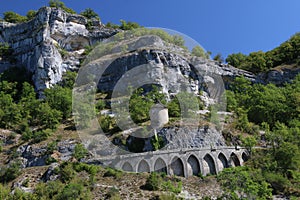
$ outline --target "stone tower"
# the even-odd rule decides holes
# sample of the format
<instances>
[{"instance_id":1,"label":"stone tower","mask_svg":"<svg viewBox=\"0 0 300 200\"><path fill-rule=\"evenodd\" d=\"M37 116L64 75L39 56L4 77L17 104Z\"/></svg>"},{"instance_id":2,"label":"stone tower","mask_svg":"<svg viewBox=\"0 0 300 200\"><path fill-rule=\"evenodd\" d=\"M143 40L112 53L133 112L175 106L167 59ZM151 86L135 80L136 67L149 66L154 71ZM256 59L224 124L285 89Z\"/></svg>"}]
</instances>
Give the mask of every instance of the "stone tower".
<instances>
[{"instance_id":1,"label":"stone tower","mask_svg":"<svg viewBox=\"0 0 300 200\"><path fill-rule=\"evenodd\" d=\"M157 129L162 127L169 122L168 110L167 107L160 103L156 103L158 104L153 105L150 110L150 114L151 126L153 129Z\"/></svg>"}]
</instances>

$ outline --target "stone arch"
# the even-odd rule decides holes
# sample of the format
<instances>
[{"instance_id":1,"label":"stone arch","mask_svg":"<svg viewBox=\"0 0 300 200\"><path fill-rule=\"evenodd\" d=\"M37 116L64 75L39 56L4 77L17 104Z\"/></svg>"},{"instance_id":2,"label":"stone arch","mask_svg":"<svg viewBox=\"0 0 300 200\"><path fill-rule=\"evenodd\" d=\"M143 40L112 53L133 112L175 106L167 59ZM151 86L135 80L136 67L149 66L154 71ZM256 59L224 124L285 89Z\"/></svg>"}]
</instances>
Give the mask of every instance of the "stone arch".
<instances>
[{"instance_id":1,"label":"stone arch","mask_svg":"<svg viewBox=\"0 0 300 200\"><path fill-rule=\"evenodd\" d=\"M122 167L123 172L124 171L133 172L133 168L131 164L129 162L125 162Z\"/></svg>"},{"instance_id":2,"label":"stone arch","mask_svg":"<svg viewBox=\"0 0 300 200\"><path fill-rule=\"evenodd\" d=\"M242 154L242 158L243 162L244 162L248 161L249 157L244 151Z\"/></svg>"},{"instance_id":3,"label":"stone arch","mask_svg":"<svg viewBox=\"0 0 300 200\"><path fill-rule=\"evenodd\" d=\"M237 155L236 155L233 151L230 156L231 164L233 166L241 166L240 160L239 159Z\"/></svg>"},{"instance_id":4,"label":"stone arch","mask_svg":"<svg viewBox=\"0 0 300 200\"><path fill-rule=\"evenodd\" d=\"M206 154L204 158L203 166L204 172L203 170L203 175L211 174L213 174L211 175L216 174L216 169L213 157L209 154Z\"/></svg>"},{"instance_id":5,"label":"stone arch","mask_svg":"<svg viewBox=\"0 0 300 200\"><path fill-rule=\"evenodd\" d=\"M173 175L180 176L184 176L184 166L182 160L178 157L177 156L173 158L171 163L170 166L170 174Z\"/></svg>"},{"instance_id":6,"label":"stone arch","mask_svg":"<svg viewBox=\"0 0 300 200\"><path fill-rule=\"evenodd\" d=\"M218 159L218 163L219 171L221 171L225 168L228 168L229 167L227 158L225 156L222 152L220 154L219 152Z\"/></svg>"},{"instance_id":7,"label":"stone arch","mask_svg":"<svg viewBox=\"0 0 300 200\"><path fill-rule=\"evenodd\" d=\"M166 163L163 159L159 158L155 161L154 167L154 171L157 172L163 172L167 174L167 167Z\"/></svg>"},{"instance_id":8,"label":"stone arch","mask_svg":"<svg viewBox=\"0 0 300 200\"><path fill-rule=\"evenodd\" d=\"M187 171L189 176L196 175L196 176L200 174L201 172L200 164L199 161L196 156L192 155L190 155L187 161Z\"/></svg>"},{"instance_id":9,"label":"stone arch","mask_svg":"<svg viewBox=\"0 0 300 200\"><path fill-rule=\"evenodd\" d=\"M150 167L148 163L144 160L141 160L138 165L138 172L150 172Z\"/></svg>"}]
</instances>

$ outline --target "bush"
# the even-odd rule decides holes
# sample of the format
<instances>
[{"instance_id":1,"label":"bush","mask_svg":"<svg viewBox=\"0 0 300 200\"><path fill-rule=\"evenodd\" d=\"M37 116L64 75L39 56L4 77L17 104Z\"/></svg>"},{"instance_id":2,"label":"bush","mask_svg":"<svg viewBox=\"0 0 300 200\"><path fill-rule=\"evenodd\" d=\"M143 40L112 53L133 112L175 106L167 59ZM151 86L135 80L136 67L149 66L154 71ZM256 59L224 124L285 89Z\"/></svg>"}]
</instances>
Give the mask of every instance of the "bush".
<instances>
[{"instance_id":1,"label":"bush","mask_svg":"<svg viewBox=\"0 0 300 200\"><path fill-rule=\"evenodd\" d=\"M116 127L116 122L114 118L109 116L100 116L99 120L101 129L106 133L110 132L112 129Z\"/></svg>"},{"instance_id":2,"label":"bush","mask_svg":"<svg viewBox=\"0 0 300 200\"><path fill-rule=\"evenodd\" d=\"M82 12L79 14L89 19L91 19L95 18L100 20L100 19L99 15L95 12L94 11L93 9L89 8L86 9Z\"/></svg>"},{"instance_id":3,"label":"bush","mask_svg":"<svg viewBox=\"0 0 300 200\"><path fill-rule=\"evenodd\" d=\"M35 143L38 143L42 141L44 141L50 136L51 132L52 131L46 130L40 130L42 131L37 131L33 133L33 137L32 135L33 141L31 142Z\"/></svg>"},{"instance_id":4,"label":"bush","mask_svg":"<svg viewBox=\"0 0 300 200\"><path fill-rule=\"evenodd\" d=\"M88 151L84 146L83 144L77 144L75 147L73 155L77 160L79 160L83 158L88 155Z\"/></svg>"},{"instance_id":5,"label":"bush","mask_svg":"<svg viewBox=\"0 0 300 200\"><path fill-rule=\"evenodd\" d=\"M121 177L123 172L122 171L110 168L107 168L105 173L104 173L103 177L110 177L119 178Z\"/></svg>"},{"instance_id":6,"label":"bush","mask_svg":"<svg viewBox=\"0 0 300 200\"><path fill-rule=\"evenodd\" d=\"M11 11L4 12L4 17L3 19L8 22L13 23L21 23L27 21L27 17L23 16L20 15L16 13Z\"/></svg>"},{"instance_id":7,"label":"bush","mask_svg":"<svg viewBox=\"0 0 300 200\"><path fill-rule=\"evenodd\" d=\"M181 192L182 188L182 183L179 179L169 180L164 180L167 178L163 175L165 174L161 174L154 172L152 172L149 176L146 181L146 183L143 188L151 191L155 191L159 190L164 191L168 191L177 194Z\"/></svg>"},{"instance_id":8,"label":"bush","mask_svg":"<svg viewBox=\"0 0 300 200\"><path fill-rule=\"evenodd\" d=\"M78 199L85 199L87 200L92 199L90 191L81 183L68 183L59 194L57 198L57 200Z\"/></svg>"},{"instance_id":9,"label":"bush","mask_svg":"<svg viewBox=\"0 0 300 200\"><path fill-rule=\"evenodd\" d=\"M147 177L146 183L144 187L146 189L151 191L155 191L160 189L162 181L162 179L160 175L161 174L155 173L157 172L152 172L148 178Z\"/></svg>"},{"instance_id":10,"label":"bush","mask_svg":"<svg viewBox=\"0 0 300 200\"><path fill-rule=\"evenodd\" d=\"M111 187L106 195L107 198L111 200L120 200L121 198L120 194L118 189L114 187L112 187L112 189Z\"/></svg>"},{"instance_id":11,"label":"bush","mask_svg":"<svg viewBox=\"0 0 300 200\"><path fill-rule=\"evenodd\" d=\"M45 90L45 94L46 98L45 99L46 101L52 109L60 111L62 114L63 119L66 119L70 117L72 112L72 90L69 88L64 88L60 86L56 85L55 87L48 89ZM71 85L72 84L71 77L68 77L69 81L65 80L68 85L70 84ZM74 76L70 74L69 74L68 76Z\"/></svg>"},{"instance_id":12,"label":"bush","mask_svg":"<svg viewBox=\"0 0 300 200\"><path fill-rule=\"evenodd\" d=\"M119 28L123 30L131 30L139 28L141 28L141 27L138 23L132 22L127 22L124 20L120 20L121 24Z\"/></svg>"},{"instance_id":13,"label":"bush","mask_svg":"<svg viewBox=\"0 0 300 200\"><path fill-rule=\"evenodd\" d=\"M37 12L33 10L29 10L26 15L27 19L27 20L31 20L32 19L36 16Z\"/></svg>"},{"instance_id":14,"label":"bush","mask_svg":"<svg viewBox=\"0 0 300 200\"><path fill-rule=\"evenodd\" d=\"M76 175L76 173L71 163L63 163L60 167L59 169L60 179L62 182L67 183L71 181Z\"/></svg>"},{"instance_id":15,"label":"bush","mask_svg":"<svg viewBox=\"0 0 300 200\"><path fill-rule=\"evenodd\" d=\"M269 184L265 181L260 170L245 168L247 167L237 167L233 168L227 168L222 171L218 176L218 180L227 193L242 196L243 198L260 199L269 199L272 195L270 187L269 189Z\"/></svg>"},{"instance_id":16,"label":"bush","mask_svg":"<svg viewBox=\"0 0 300 200\"><path fill-rule=\"evenodd\" d=\"M270 183L274 194L280 194L286 192L287 189L291 186L291 182L285 177L284 178L281 174L275 173L274 173L268 172L270 173L265 173L264 176L267 182Z\"/></svg>"},{"instance_id":17,"label":"bush","mask_svg":"<svg viewBox=\"0 0 300 200\"><path fill-rule=\"evenodd\" d=\"M11 181L18 177L21 173L21 163L18 161L14 162L13 162L8 166L2 166L0 169L0 180L2 183L6 183Z\"/></svg>"},{"instance_id":18,"label":"bush","mask_svg":"<svg viewBox=\"0 0 300 200\"><path fill-rule=\"evenodd\" d=\"M76 79L77 73L77 72L68 71L63 75L62 80L62 86L65 88L73 89L74 84Z\"/></svg>"},{"instance_id":19,"label":"bush","mask_svg":"<svg viewBox=\"0 0 300 200\"><path fill-rule=\"evenodd\" d=\"M207 59L209 58L209 54L205 52L203 48L199 46L195 46L195 48L194 46L191 52L192 55L198 57L207 58Z\"/></svg>"},{"instance_id":20,"label":"bush","mask_svg":"<svg viewBox=\"0 0 300 200\"><path fill-rule=\"evenodd\" d=\"M73 9L66 7L64 3L62 1L56 0L50 0L49 2L49 6L52 7L59 8L71 14L76 14L76 13Z\"/></svg>"},{"instance_id":21,"label":"bush","mask_svg":"<svg viewBox=\"0 0 300 200\"><path fill-rule=\"evenodd\" d=\"M59 181L50 181L46 183L39 183L36 187L34 193L35 194L42 199L55 199L60 192L61 192L64 187L64 184Z\"/></svg>"},{"instance_id":22,"label":"bush","mask_svg":"<svg viewBox=\"0 0 300 200\"><path fill-rule=\"evenodd\" d=\"M6 59L10 57L12 55L13 51L13 49L8 45L10 44L4 43L0 43L0 56L2 59Z\"/></svg>"}]
</instances>

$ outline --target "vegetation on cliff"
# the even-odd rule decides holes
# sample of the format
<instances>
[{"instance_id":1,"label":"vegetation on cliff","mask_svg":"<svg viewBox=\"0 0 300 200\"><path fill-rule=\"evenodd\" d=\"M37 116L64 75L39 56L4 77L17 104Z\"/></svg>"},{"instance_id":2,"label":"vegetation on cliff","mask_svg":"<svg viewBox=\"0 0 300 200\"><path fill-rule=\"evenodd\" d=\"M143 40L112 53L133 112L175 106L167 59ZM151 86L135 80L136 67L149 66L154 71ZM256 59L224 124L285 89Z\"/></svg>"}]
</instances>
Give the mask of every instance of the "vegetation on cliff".
<instances>
[{"instance_id":1,"label":"vegetation on cliff","mask_svg":"<svg viewBox=\"0 0 300 200\"><path fill-rule=\"evenodd\" d=\"M283 194L295 199L300 197L300 75L280 88L270 83L266 85L254 84L242 77L236 78L226 93L227 97L227 110L233 114L233 121L228 125L234 128L228 132L238 132L238 141L250 150L251 158L246 162L246 166L226 169L215 177L223 187L225 192L223 197L229 199L270 199L272 194ZM48 139L61 123L67 123L72 117L72 89L76 75L76 72L67 72L60 84L44 91L44 98L37 98L29 73L20 68L11 68L0 75L0 128L12 130L19 134L22 142L38 143ZM63 162L54 172L60 179L39 184L32 193L25 193L18 189L12 194L7 185L21 174L21 163L13 159L17 154L14 148L6 152L12 161L7 166L1 165L0 170L0 199L91 199L94 191L97 173L102 169L103 177L117 179L125 175L121 171L102 168L77 162ZM239 53L229 55L225 61L236 67L254 72L259 73L284 64L299 66L300 42L300 34L295 34L290 39L271 51L265 52L254 52L247 55ZM192 109L199 105L199 101L192 98L186 93L180 93L168 103L165 101L166 97L155 87L148 91L141 89L135 90L130 100L129 108L132 120L140 124L147 123L149 119L149 111L152 105L158 100L166 105L172 118L179 118L181 114L193 115ZM146 176L144 188L150 190L170 191L175 194L180 193L182 186L181 181L159 174L154 173ZM180 46L184 48L184 40L180 37L170 35L164 31L143 29L137 23L121 20L121 25L107 24L107 27L129 30L136 29L135 35L151 34L160 36L164 41ZM96 106L100 123L105 132L112 135L119 131L113 118L102 114L102 110L109 107L105 97L98 99ZM6 22L19 23L30 20L36 15L36 11L29 11L25 17L10 11L3 14ZM0 44L0 60L8 59L14 50L7 44ZM77 161L88 155L87 150L81 145L76 145L73 156ZM62 9L70 13L75 13L72 9L68 8L61 1L50 1L49 6ZM209 58L209 53L197 46L190 52L194 56ZM91 20L100 18L92 9L87 9L80 14ZM112 187L106 198L116 199L121 198L118 189ZM150 140L155 149L159 149L163 142L160 137L158 140ZM142 147L138 145L129 147L135 152L141 152ZM53 153L55 143L49 143L49 152ZM122 34L115 36L121 39L126 35ZM113 47L109 47L100 51L109 51ZM220 54L215 60L222 61ZM178 98L184 103L179 105ZM261 148L253 148L259 144ZM1 150L4 143L0 143ZM78 176L83 173L84 178ZM11 134L12 139L16 135Z\"/></svg>"}]
</instances>

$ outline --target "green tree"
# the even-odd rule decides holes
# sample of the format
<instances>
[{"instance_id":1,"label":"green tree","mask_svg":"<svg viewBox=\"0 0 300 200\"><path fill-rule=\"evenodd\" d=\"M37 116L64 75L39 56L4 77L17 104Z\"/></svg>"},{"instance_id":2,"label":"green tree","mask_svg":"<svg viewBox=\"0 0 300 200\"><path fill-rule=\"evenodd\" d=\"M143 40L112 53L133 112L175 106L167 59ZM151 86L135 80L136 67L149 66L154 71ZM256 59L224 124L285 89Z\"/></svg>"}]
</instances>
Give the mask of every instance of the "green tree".
<instances>
[{"instance_id":1,"label":"green tree","mask_svg":"<svg viewBox=\"0 0 300 200\"><path fill-rule=\"evenodd\" d=\"M64 3L62 1L56 0L50 0L49 2L49 6L52 7L59 8L67 12L72 14L76 14L76 13L73 9L66 7Z\"/></svg>"},{"instance_id":2,"label":"green tree","mask_svg":"<svg viewBox=\"0 0 300 200\"><path fill-rule=\"evenodd\" d=\"M43 103L40 103L38 106L32 114L33 122L33 124L43 129L45 129L49 128L53 130L56 129L57 126L60 122L62 118L62 113L59 111L50 107L47 102Z\"/></svg>"},{"instance_id":3,"label":"green tree","mask_svg":"<svg viewBox=\"0 0 300 200\"><path fill-rule=\"evenodd\" d=\"M88 8L86 9L79 14L89 19L91 19L95 18L100 20L100 18L98 14L92 9L90 8Z\"/></svg>"},{"instance_id":4,"label":"green tree","mask_svg":"<svg viewBox=\"0 0 300 200\"><path fill-rule=\"evenodd\" d=\"M257 143L257 141L255 137L253 136L248 136L243 138L242 137L242 142L243 144L247 149L250 153L250 155L251 155L253 148Z\"/></svg>"},{"instance_id":5,"label":"green tree","mask_svg":"<svg viewBox=\"0 0 300 200\"><path fill-rule=\"evenodd\" d=\"M36 16L37 12L34 10L29 10L26 15L27 19L27 20L31 20L32 19Z\"/></svg>"},{"instance_id":6,"label":"green tree","mask_svg":"<svg viewBox=\"0 0 300 200\"><path fill-rule=\"evenodd\" d=\"M83 158L88 155L88 151L84 146L83 144L77 144L75 147L73 156L78 160L82 159Z\"/></svg>"},{"instance_id":7,"label":"green tree","mask_svg":"<svg viewBox=\"0 0 300 200\"><path fill-rule=\"evenodd\" d=\"M241 68L252 72L254 73L258 73L264 71L265 71L269 68L267 68L267 63L265 55L265 53L261 51L257 51L259 52L253 52L248 55L250 56L247 56L246 60L243 64L242 62Z\"/></svg>"},{"instance_id":8,"label":"green tree","mask_svg":"<svg viewBox=\"0 0 300 200\"><path fill-rule=\"evenodd\" d=\"M20 112L21 110L19 106L13 102L13 98L8 94L4 94L1 90L0 95L0 112L0 126L4 128L15 128L15 127L21 120L21 116Z\"/></svg>"},{"instance_id":9,"label":"green tree","mask_svg":"<svg viewBox=\"0 0 300 200\"><path fill-rule=\"evenodd\" d=\"M62 86L70 89L73 89L77 75L77 72L68 71L63 75L62 80Z\"/></svg>"},{"instance_id":10,"label":"green tree","mask_svg":"<svg viewBox=\"0 0 300 200\"><path fill-rule=\"evenodd\" d=\"M131 30L139 28L141 28L141 27L138 23L134 22L129 22L131 21L126 22L125 20L120 20L121 23L120 28L120 29L125 30Z\"/></svg>"},{"instance_id":11,"label":"green tree","mask_svg":"<svg viewBox=\"0 0 300 200\"><path fill-rule=\"evenodd\" d=\"M219 53L215 55L213 59L214 60L222 63L223 61L224 63L224 59L220 53Z\"/></svg>"},{"instance_id":12,"label":"green tree","mask_svg":"<svg viewBox=\"0 0 300 200\"><path fill-rule=\"evenodd\" d=\"M240 197L237 199L268 199L272 197L271 189L269 188L269 184L263 179L262 174L260 170L251 169L243 167L237 167L233 168L228 168L224 169L218 176L218 179L225 191L229 193L233 196Z\"/></svg>"},{"instance_id":13,"label":"green tree","mask_svg":"<svg viewBox=\"0 0 300 200\"><path fill-rule=\"evenodd\" d=\"M227 56L226 61L229 64L235 67L240 68L242 64L246 61L247 56L241 53L237 53L235 54L231 54Z\"/></svg>"},{"instance_id":14,"label":"green tree","mask_svg":"<svg viewBox=\"0 0 300 200\"><path fill-rule=\"evenodd\" d=\"M48 89L45 90L45 94L46 98L45 99L46 101L52 109L54 109L60 111L62 114L63 119L66 119L70 117L72 112L72 93L71 89L67 88L64 88L60 86L57 85L52 88Z\"/></svg>"},{"instance_id":15,"label":"green tree","mask_svg":"<svg viewBox=\"0 0 300 200\"><path fill-rule=\"evenodd\" d=\"M4 14L2 15L4 15L3 19L8 22L13 23L21 23L27 21L27 17L23 16L20 15L12 11L6 11L8 12L4 12Z\"/></svg>"},{"instance_id":16,"label":"green tree","mask_svg":"<svg viewBox=\"0 0 300 200\"><path fill-rule=\"evenodd\" d=\"M195 46L195 48L194 46L191 52L192 55L197 57L208 58L209 58L208 54L205 52L203 48L199 46Z\"/></svg>"}]
</instances>

